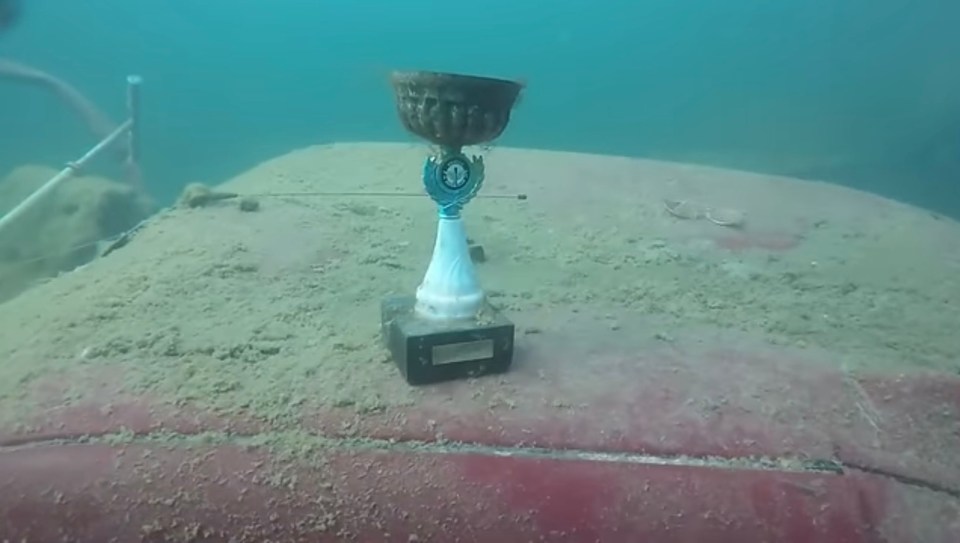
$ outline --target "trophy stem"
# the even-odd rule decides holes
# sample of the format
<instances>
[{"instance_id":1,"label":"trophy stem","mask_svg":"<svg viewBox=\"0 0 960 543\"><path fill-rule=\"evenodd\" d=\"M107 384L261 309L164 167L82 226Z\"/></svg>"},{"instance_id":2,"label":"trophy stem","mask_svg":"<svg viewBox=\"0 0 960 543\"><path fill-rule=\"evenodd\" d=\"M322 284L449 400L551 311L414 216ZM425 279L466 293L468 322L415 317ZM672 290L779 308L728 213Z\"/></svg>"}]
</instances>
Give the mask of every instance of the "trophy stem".
<instances>
[{"instance_id":1,"label":"trophy stem","mask_svg":"<svg viewBox=\"0 0 960 543\"><path fill-rule=\"evenodd\" d=\"M485 295L479 284L469 251L466 233L463 221L460 217L441 214L439 221L433 255L422 283L417 289L415 311L420 315L431 320L453 320L474 318L485 302Z\"/></svg>"}]
</instances>

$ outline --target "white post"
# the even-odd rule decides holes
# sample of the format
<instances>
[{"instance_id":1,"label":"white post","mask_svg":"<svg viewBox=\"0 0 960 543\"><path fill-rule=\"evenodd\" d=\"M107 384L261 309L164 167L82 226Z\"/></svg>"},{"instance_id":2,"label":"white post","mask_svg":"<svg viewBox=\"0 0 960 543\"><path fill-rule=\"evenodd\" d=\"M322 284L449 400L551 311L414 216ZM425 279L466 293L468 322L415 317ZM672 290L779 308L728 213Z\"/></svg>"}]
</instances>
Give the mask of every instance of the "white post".
<instances>
[{"instance_id":1,"label":"white post","mask_svg":"<svg viewBox=\"0 0 960 543\"><path fill-rule=\"evenodd\" d=\"M457 217L441 216L438 225L435 245L431 261L422 283L417 290L416 313L426 318L437 320L467 319L475 317L485 301L485 295L480 286L469 251L466 233L462 218Z\"/></svg>"}]
</instances>

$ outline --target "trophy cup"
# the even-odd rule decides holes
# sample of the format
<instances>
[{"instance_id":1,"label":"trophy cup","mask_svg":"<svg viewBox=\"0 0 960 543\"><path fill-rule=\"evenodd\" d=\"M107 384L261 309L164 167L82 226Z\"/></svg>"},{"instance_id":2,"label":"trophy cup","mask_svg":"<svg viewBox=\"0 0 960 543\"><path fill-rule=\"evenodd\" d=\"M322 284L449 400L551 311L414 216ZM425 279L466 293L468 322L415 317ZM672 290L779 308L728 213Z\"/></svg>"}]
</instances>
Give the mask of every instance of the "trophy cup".
<instances>
[{"instance_id":1,"label":"trophy cup","mask_svg":"<svg viewBox=\"0 0 960 543\"><path fill-rule=\"evenodd\" d=\"M426 159L422 179L427 193L438 205L439 221L433 254L424 278L414 296L395 297L384 300L381 307L381 327L383 339L395 362L409 384L418 385L504 372L509 368L513 357L514 325L489 304L476 276L461 215L464 206L477 194L484 180L484 167L482 156L467 157L462 151L464 146L488 143L502 134L509 122L511 111L523 86L513 81L462 75L419 71L393 73L391 79L398 115L406 130L434 144L438 150Z\"/></svg>"}]
</instances>

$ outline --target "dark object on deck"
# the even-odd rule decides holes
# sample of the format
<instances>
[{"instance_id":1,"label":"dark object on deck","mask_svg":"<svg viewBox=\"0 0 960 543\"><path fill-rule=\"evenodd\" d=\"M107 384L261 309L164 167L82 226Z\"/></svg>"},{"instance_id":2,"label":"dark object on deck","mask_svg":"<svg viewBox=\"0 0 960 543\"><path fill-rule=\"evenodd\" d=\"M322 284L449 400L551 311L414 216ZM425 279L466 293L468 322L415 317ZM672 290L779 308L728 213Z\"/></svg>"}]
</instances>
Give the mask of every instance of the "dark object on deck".
<instances>
[{"instance_id":1,"label":"dark object on deck","mask_svg":"<svg viewBox=\"0 0 960 543\"><path fill-rule=\"evenodd\" d=\"M469 247L469 251L472 261L475 263L481 263L486 262L486 256L485 251L482 245L472 245Z\"/></svg>"}]
</instances>

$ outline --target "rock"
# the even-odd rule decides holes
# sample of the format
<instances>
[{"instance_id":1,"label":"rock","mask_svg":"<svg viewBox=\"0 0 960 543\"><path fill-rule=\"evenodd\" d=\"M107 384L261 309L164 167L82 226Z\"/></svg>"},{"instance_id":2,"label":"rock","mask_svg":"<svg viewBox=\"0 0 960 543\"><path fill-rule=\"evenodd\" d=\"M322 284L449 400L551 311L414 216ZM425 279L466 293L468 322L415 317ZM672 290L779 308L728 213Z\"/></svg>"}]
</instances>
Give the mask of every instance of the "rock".
<instances>
[{"instance_id":1,"label":"rock","mask_svg":"<svg viewBox=\"0 0 960 543\"><path fill-rule=\"evenodd\" d=\"M260 205L259 201L253 198L249 197L244 197L239 200L239 209L244 212L254 212L260 210Z\"/></svg>"},{"instance_id":2,"label":"rock","mask_svg":"<svg viewBox=\"0 0 960 543\"><path fill-rule=\"evenodd\" d=\"M130 185L95 176L79 176L67 180L35 204L0 233L0 302L17 295L32 283L75 269L99 256L100 241L118 236L137 225L157 209L147 195ZM17 168L0 182L0 214L7 213L59 172L52 168L34 165Z\"/></svg>"},{"instance_id":3,"label":"rock","mask_svg":"<svg viewBox=\"0 0 960 543\"><path fill-rule=\"evenodd\" d=\"M469 247L469 253L471 258L474 263L482 263L486 261L485 251L482 245L473 245Z\"/></svg>"}]
</instances>

